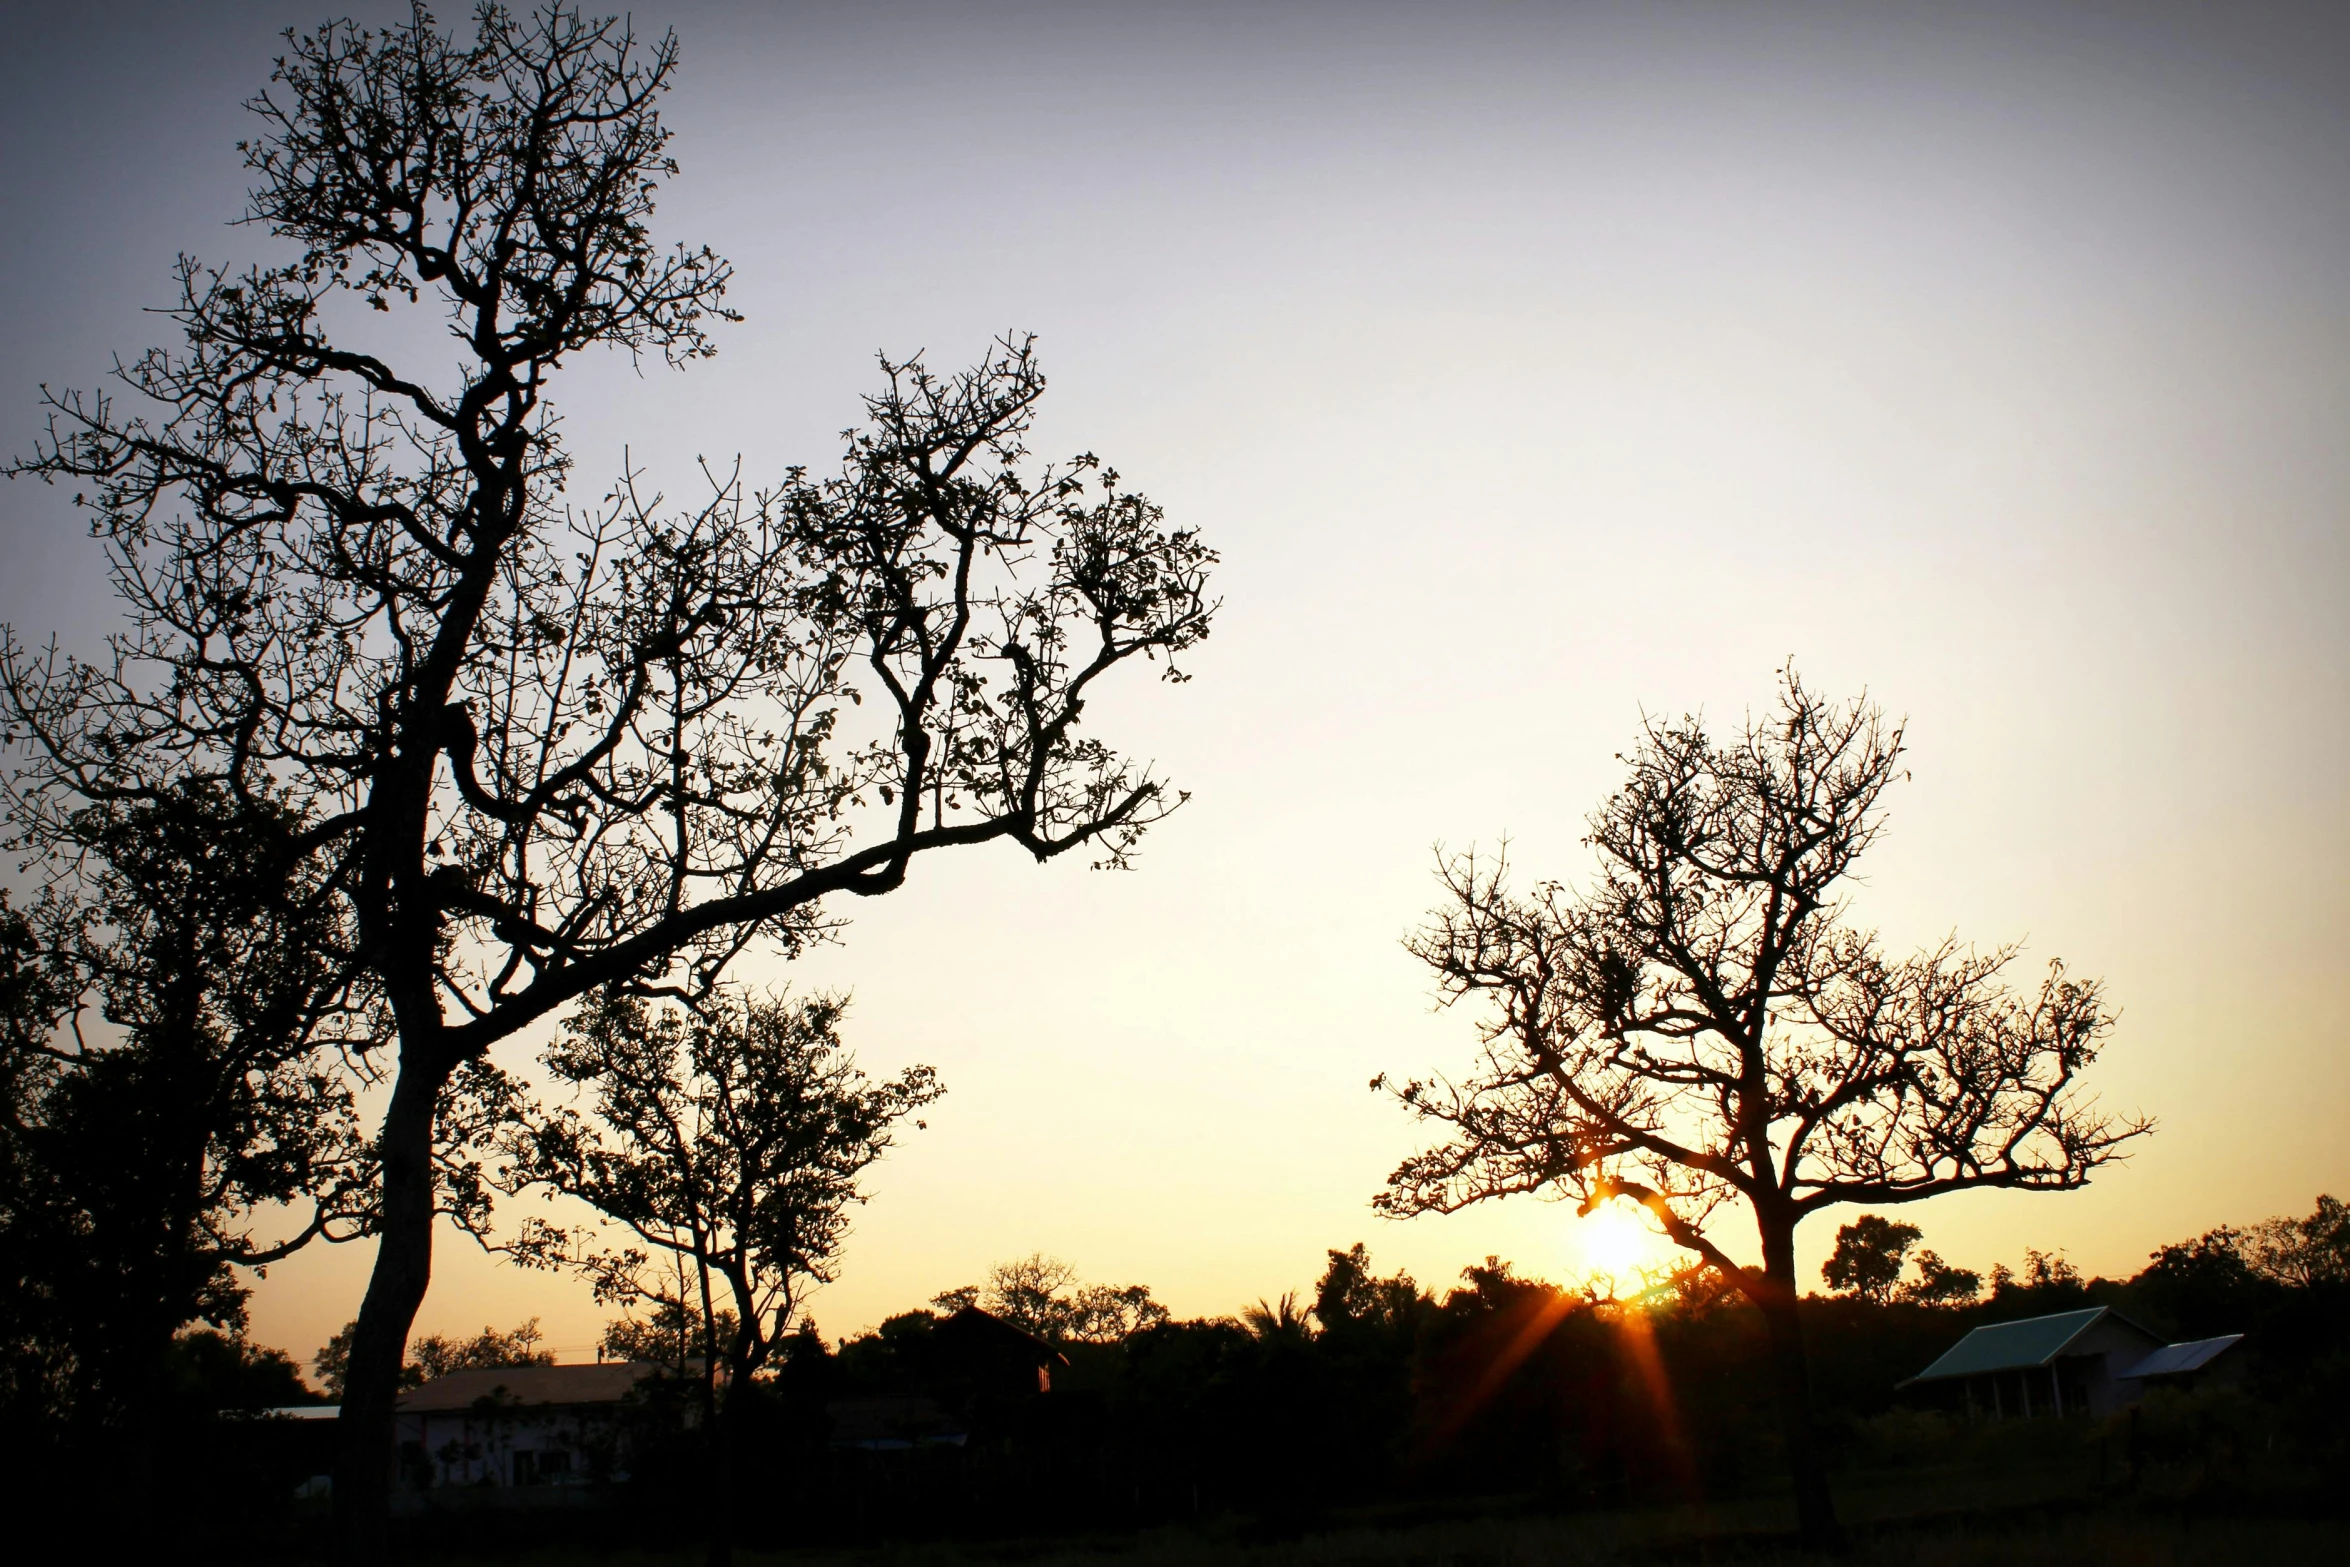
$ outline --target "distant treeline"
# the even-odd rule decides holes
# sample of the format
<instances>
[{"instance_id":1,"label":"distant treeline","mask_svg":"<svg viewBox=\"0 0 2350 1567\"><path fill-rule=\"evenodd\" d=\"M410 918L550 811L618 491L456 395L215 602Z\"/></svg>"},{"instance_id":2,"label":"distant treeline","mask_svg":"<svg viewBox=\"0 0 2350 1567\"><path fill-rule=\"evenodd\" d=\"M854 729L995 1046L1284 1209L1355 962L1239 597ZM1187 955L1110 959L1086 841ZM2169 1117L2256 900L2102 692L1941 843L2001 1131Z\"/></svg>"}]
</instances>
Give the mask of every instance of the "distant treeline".
<instances>
[{"instance_id":1,"label":"distant treeline","mask_svg":"<svg viewBox=\"0 0 2350 1567\"><path fill-rule=\"evenodd\" d=\"M1075 1296L961 1289L834 1348L804 1333L763 1388L759 1472L772 1477L773 1516L825 1534L1136 1524L1231 1510L1278 1518L1379 1500L1516 1497L1535 1505L1574 1507L1745 1491L1782 1483L1760 1317L1737 1296L1691 1277L1624 1301L1522 1277L1492 1258L1440 1295L1404 1275L1378 1276L1360 1245L1332 1253L1309 1302L1262 1303L1234 1318L1180 1321L1153 1314L1143 1290L1123 1292L1143 1320L1114 1336L1085 1336ZM2337 1460L2350 1373L2350 1220L2329 1197L2308 1218L2216 1231L2163 1248L2130 1279L2083 1278L2061 1257L2034 1251L1969 1300L1905 1298L1897 1288L1807 1298L1817 1393L1832 1440L1846 1465L1869 1460L1872 1424L1904 1399L1897 1387L1976 1325L2103 1303L2174 1339L2245 1332L2231 1415L2263 1451ZM1058 1353L1050 1394L973 1377L936 1342L947 1312L974 1301L1043 1331ZM969 1429L964 1446L846 1452L830 1440L828 1416L860 1401L924 1398L946 1405Z\"/></svg>"},{"instance_id":2,"label":"distant treeline","mask_svg":"<svg viewBox=\"0 0 2350 1567\"><path fill-rule=\"evenodd\" d=\"M1523 1277L1491 1258L1440 1294L1401 1274L1381 1276L1360 1244L1332 1252L1312 1295L1259 1303L1233 1317L1176 1321L1141 1286L1080 1286L1067 1266L1034 1257L839 1344L797 1332L750 1401L751 1533L798 1539L1010 1533L1141 1525L1235 1512L1281 1523L1368 1503L1513 1504L1568 1509L1764 1490L1784 1483L1758 1313L1697 1274L1625 1299ZM2105 1304L2172 1338L2246 1333L2233 1385L2193 1418L2270 1466L2331 1473L2350 1455L2338 1413L2350 1400L2350 1213L2325 1197L2308 1217L2215 1231L2162 1248L2130 1279L2084 1278L2061 1257L2033 1250L1966 1300L1930 1252L1904 1285L1862 1266L1865 1287L1806 1299L1817 1393L1832 1444L1847 1468L1881 1458L1878 1428L1905 1402L1899 1386L1974 1325ZM245 1414L308 1397L286 1355L201 1330L178 1340L159 1464L146 1480L220 1526L224 1538L301 1537L287 1493L319 1465L318 1435ZM668 1378L635 1413L633 1478L601 1495L608 1525L630 1515L651 1529L708 1490L708 1450L692 1416L692 1377ZM12 1476L70 1490L109 1472L91 1433L21 1421L11 1423ZM1049 1394L1024 1362L976 1364L941 1327L972 1304L1031 1335L1047 1352ZM875 1405L928 1408L962 1440L887 1450L842 1446L843 1420ZM430 1342L415 1374L472 1364L544 1362L530 1326L465 1344ZM609 1349L658 1358L692 1342L675 1324L621 1323ZM488 1535L524 1522L475 1510L438 1526ZM1882 1243L1883 1227L1846 1226L1846 1242ZM1895 1270L1918 1238L1891 1225Z\"/></svg>"}]
</instances>

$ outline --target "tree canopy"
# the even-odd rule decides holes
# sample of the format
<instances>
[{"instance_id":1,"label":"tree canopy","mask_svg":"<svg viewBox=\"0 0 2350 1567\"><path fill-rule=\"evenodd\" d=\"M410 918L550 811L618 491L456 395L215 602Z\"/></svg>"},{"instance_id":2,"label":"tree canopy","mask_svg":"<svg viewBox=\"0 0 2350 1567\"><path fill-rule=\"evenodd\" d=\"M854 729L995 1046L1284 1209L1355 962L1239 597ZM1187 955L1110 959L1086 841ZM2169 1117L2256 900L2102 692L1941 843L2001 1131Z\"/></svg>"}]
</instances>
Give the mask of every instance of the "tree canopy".
<instances>
[{"instance_id":1,"label":"tree canopy","mask_svg":"<svg viewBox=\"0 0 2350 1567\"><path fill-rule=\"evenodd\" d=\"M938 1293L931 1305L947 1313L975 1305L1048 1343L1115 1344L1134 1332L1171 1319L1168 1310L1152 1297L1149 1285L1084 1284L1072 1264L1040 1253L992 1266L985 1286L963 1286Z\"/></svg>"},{"instance_id":2,"label":"tree canopy","mask_svg":"<svg viewBox=\"0 0 2350 1567\"><path fill-rule=\"evenodd\" d=\"M2150 1122L2102 1114L2080 1083L2114 1026L2101 987L2052 962L2036 985L2011 986L2018 948L1975 949L1952 937L1903 957L1851 919L1846 891L1859 860L1883 833L1885 791L1903 775L1904 733L1868 701L1832 702L1783 671L1776 711L1717 739L1698 718L1648 722L1626 762L1627 780L1589 819L1596 875L1580 889L1555 880L1516 890L1505 857L1452 856L1440 866L1447 900L1410 947L1434 972L1444 1002L1478 1004L1483 1059L1467 1079L1407 1080L1396 1092L1443 1140L1400 1163L1376 1205L1401 1216L1522 1193L1573 1197L1585 1211L1625 1197L1705 1267L1753 1298L1773 1325L1806 1533L1825 1538L1835 1526L1809 1432L1792 1237L1803 1218L1842 1203L1906 1203L1976 1187L2071 1190L2150 1129ZM1744 1205L1757 1227L1762 1266L1739 1264L1706 1224L1728 1202Z\"/></svg>"},{"instance_id":3,"label":"tree canopy","mask_svg":"<svg viewBox=\"0 0 2350 1567\"><path fill-rule=\"evenodd\" d=\"M557 1080L582 1092L587 1109L560 1106L535 1114L506 1134L499 1183L513 1192L540 1187L580 1200L620 1228L625 1244L611 1248L538 1219L526 1227L515 1249L523 1261L583 1271L603 1301L653 1307L657 1318L698 1324L710 1369L725 1365L740 1387L790 1333L804 1292L831 1279L865 1170L890 1149L901 1124L941 1095L934 1070L918 1065L877 1084L860 1072L837 1035L844 1004L838 998L725 995L692 1012L627 996L604 996L569 1020L544 1060Z\"/></svg>"},{"instance_id":4,"label":"tree canopy","mask_svg":"<svg viewBox=\"0 0 2350 1567\"><path fill-rule=\"evenodd\" d=\"M602 989L700 999L754 941L793 949L839 928L825 900L894 892L921 854L994 842L1118 867L1181 794L1080 724L1096 691L1124 664L1174 662L1209 633L1213 552L1090 454L1040 464L1025 443L1045 383L1029 340L1011 335L961 373L888 359L834 475L782 464L763 487L719 466L696 498L676 502L633 470L582 493L551 395L564 369L595 348L684 365L712 353L731 268L705 247L655 241L655 197L677 170L659 105L676 78L677 42L555 4L520 14L483 0L461 34L421 8L380 30L340 21L289 38L242 149L254 182L246 215L276 258L228 268L182 257L165 318L179 340L123 361L108 393L51 392L47 434L12 474L72 486L103 549L125 620L95 660L0 634L0 712L23 751L8 803L27 848L52 853L87 806L156 804L187 788L290 813L276 856L331 893L349 959L338 1004L389 1010L396 1062L378 1137L377 1267L353 1337L336 1503L355 1554L380 1551L401 1348L430 1276L436 1125L458 1073L503 1038Z\"/></svg>"}]
</instances>

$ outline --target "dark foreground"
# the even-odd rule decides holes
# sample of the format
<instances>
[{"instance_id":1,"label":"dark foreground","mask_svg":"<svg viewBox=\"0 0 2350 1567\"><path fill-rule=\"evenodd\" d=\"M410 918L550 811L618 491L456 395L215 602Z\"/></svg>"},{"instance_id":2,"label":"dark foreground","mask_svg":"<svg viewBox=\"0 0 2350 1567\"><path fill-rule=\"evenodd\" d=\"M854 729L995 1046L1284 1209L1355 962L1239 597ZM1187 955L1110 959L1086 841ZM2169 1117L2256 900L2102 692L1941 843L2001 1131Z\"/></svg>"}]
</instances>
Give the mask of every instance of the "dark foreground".
<instances>
[{"instance_id":1,"label":"dark foreground","mask_svg":"<svg viewBox=\"0 0 2350 1567\"><path fill-rule=\"evenodd\" d=\"M1831 1556L1803 1551L1748 1508L1674 1509L1603 1515L1466 1517L1398 1525L1363 1519L1276 1538L1246 1526L1167 1528L1137 1535L981 1543L911 1543L852 1550L739 1553L743 1567L1161 1567L1194 1562L1234 1563L1239 1567L1612 1567L1617 1564L1838 1562L1868 1567L1959 1567L1995 1563L2024 1567L2250 1567L2264 1564L2350 1561L2350 1523L2338 1517L2277 1518L2104 1507L2055 1510L2038 1508L1865 1522L1855 1526L1848 1550ZM704 1560L698 1545L670 1550L526 1549L420 1558L442 1567L477 1563L596 1564L600 1567L684 1567Z\"/></svg>"},{"instance_id":2,"label":"dark foreground","mask_svg":"<svg viewBox=\"0 0 2350 1567\"><path fill-rule=\"evenodd\" d=\"M2131 1474L2109 1431L2084 1424L1963 1428L1933 1416L1896 1415L1872 1424L1871 1459L1843 1471L1837 1496L1850 1536L1841 1553L1805 1552L1791 1538L1792 1504L1767 1489L1725 1499L1598 1507L1534 1495L1401 1499L1282 1517L1228 1513L1141 1528L1077 1530L1041 1517L1036 1528L979 1538L918 1538L777 1548L774 1540L736 1555L748 1567L1147 1567L1206 1561L1252 1567L1603 1567L1706 1563L1847 1563L1862 1567L1968 1567L1979 1562L2028 1567L2260 1567L2269 1563L2350 1562L2350 1506L2324 1473L2226 1443L2151 1459ZM690 1515L678 1515L666 1531L620 1539L573 1533L562 1543L510 1532L497 1544L461 1530L410 1540L402 1558L424 1567L468 1567L491 1563L641 1567L700 1564L705 1546Z\"/></svg>"}]
</instances>

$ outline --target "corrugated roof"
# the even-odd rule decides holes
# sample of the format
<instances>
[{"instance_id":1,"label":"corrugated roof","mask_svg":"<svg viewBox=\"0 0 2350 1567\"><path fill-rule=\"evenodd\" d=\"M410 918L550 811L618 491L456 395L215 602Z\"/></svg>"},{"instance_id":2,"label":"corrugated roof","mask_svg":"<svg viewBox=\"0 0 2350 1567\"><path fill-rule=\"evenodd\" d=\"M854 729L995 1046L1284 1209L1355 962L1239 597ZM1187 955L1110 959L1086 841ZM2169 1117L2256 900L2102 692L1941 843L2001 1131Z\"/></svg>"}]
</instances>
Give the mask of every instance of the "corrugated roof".
<instances>
[{"instance_id":1,"label":"corrugated roof","mask_svg":"<svg viewBox=\"0 0 2350 1567\"><path fill-rule=\"evenodd\" d=\"M2171 1344L2155 1351L2119 1375L2130 1378L2142 1378L2185 1374L2202 1368L2241 1340L2244 1334L2233 1334L2208 1339Z\"/></svg>"},{"instance_id":2,"label":"corrugated roof","mask_svg":"<svg viewBox=\"0 0 2350 1567\"><path fill-rule=\"evenodd\" d=\"M655 1365L636 1361L558 1366L516 1366L467 1370L450 1373L399 1396L397 1407L404 1412L431 1412L469 1409L485 1398L506 1404L556 1406L616 1403L626 1397L639 1383L661 1369Z\"/></svg>"},{"instance_id":3,"label":"corrugated roof","mask_svg":"<svg viewBox=\"0 0 2350 1567\"><path fill-rule=\"evenodd\" d=\"M2108 1308L2097 1307L1975 1328L1911 1381L1922 1382L2046 1365L2108 1313Z\"/></svg>"}]
</instances>

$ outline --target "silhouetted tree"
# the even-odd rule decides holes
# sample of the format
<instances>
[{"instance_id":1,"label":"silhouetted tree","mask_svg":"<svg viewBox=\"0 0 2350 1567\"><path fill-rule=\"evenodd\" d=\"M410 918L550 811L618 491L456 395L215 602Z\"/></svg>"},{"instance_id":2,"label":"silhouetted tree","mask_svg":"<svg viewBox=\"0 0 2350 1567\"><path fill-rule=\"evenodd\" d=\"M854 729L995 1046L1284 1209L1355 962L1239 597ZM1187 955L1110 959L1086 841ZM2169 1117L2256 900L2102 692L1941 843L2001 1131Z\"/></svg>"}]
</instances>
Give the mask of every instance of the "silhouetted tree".
<instances>
[{"instance_id":1,"label":"silhouetted tree","mask_svg":"<svg viewBox=\"0 0 2350 1567\"><path fill-rule=\"evenodd\" d=\"M1407 1082L1401 1098L1449 1140L1402 1162L1378 1202L1390 1214L1442 1211L1525 1191L1573 1195L1585 1212L1620 1196L1641 1204L1668 1235L1750 1298L1767 1322L1802 1529L1814 1541L1836 1534L1824 1467L1813 1436L1793 1245L1802 1219L1840 1203L1898 1204L1971 1188L2073 1189L2149 1126L2100 1116L2076 1086L2112 1025L2099 987L2052 967L2038 988L2018 993L2004 979L2016 949L1978 953L1951 940L1906 959L1886 957L1874 935L1845 923L1841 884L1882 829L1881 795L1900 772L1902 734L1865 701L1831 705L1785 671L1778 713L1718 742L1694 719L1646 724L1625 784L1590 820L1599 878L1581 894L1553 881L1516 894L1502 862L1461 855L1442 866L1449 902L1413 943L1448 1000L1485 1002L1483 1066L1465 1082ZM1705 1218L1726 1201L1744 1202L1757 1228L1762 1266L1741 1266L1706 1232Z\"/></svg>"},{"instance_id":2,"label":"silhouetted tree","mask_svg":"<svg viewBox=\"0 0 2350 1567\"><path fill-rule=\"evenodd\" d=\"M1932 1249L1921 1249L1915 1259L1917 1270L1916 1277L1898 1286L1897 1298L1911 1303L1933 1305L1960 1305L1975 1300L1981 1292L1982 1282L1979 1272L1947 1263Z\"/></svg>"},{"instance_id":3,"label":"silhouetted tree","mask_svg":"<svg viewBox=\"0 0 2350 1567\"><path fill-rule=\"evenodd\" d=\"M1372 1270L1366 1245L1359 1241L1345 1251L1329 1249L1324 1273L1316 1286L1313 1311L1323 1333L1378 1332L1409 1338L1430 1301L1407 1272L1381 1279Z\"/></svg>"},{"instance_id":4,"label":"silhouetted tree","mask_svg":"<svg viewBox=\"0 0 2350 1567\"><path fill-rule=\"evenodd\" d=\"M1406 1271L1384 1277L1375 1274L1366 1245L1358 1242L1346 1250L1328 1249L1325 1269L1315 1287L1312 1307L1316 1325L1314 1378L1323 1412L1315 1457L1329 1475L1368 1478L1390 1470L1399 1457L1412 1406L1412 1362L1421 1334L1433 1316L1435 1303Z\"/></svg>"},{"instance_id":5,"label":"silhouetted tree","mask_svg":"<svg viewBox=\"0 0 2350 1567\"><path fill-rule=\"evenodd\" d=\"M436 1334L418 1338L409 1345L400 1380L402 1388L413 1388L455 1371L516 1366L555 1365L553 1352L540 1348L544 1335L535 1316L506 1334L485 1325L480 1334L470 1339L456 1339ZM344 1394L350 1348L357 1325L347 1323L314 1355L312 1363L329 1398L338 1402Z\"/></svg>"},{"instance_id":6,"label":"silhouetted tree","mask_svg":"<svg viewBox=\"0 0 2350 1567\"><path fill-rule=\"evenodd\" d=\"M2267 1303L2263 1298L2277 1286L2254 1268L2245 1254L2242 1231L2224 1225L2192 1240L2161 1247L2133 1282L2134 1297L2149 1308L2161 1327L2193 1338L2243 1330Z\"/></svg>"},{"instance_id":7,"label":"silhouetted tree","mask_svg":"<svg viewBox=\"0 0 2350 1567\"><path fill-rule=\"evenodd\" d=\"M1832 1288L1883 1305L1892 1299L1906 1266L1907 1254L1923 1236L1919 1228L1866 1213L1839 1228L1834 1251L1823 1268L1823 1278Z\"/></svg>"},{"instance_id":8,"label":"silhouetted tree","mask_svg":"<svg viewBox=\"0 0 2350 1567\"><path fill-rule=\"evenodd\" d=\"M106 1473L122 1503L105 1514L109 1525L131 1525L150 1506L161 1420L184 1417L181 1329L194 1322L240 1331L248 1292L242 1272L280 1260L316 1238L352 1239L371 1224L375 1164L353 1100L382 1019L346 1006L347 922L312 865L279 852L299 822L278 802L185 783L144 798L88 803L58 822L44 884L24 916L10 910L13 1018L6 1032L8 1112L0 1130L0 1256L9 1284L10 1362L45 1374L14 1387L38 1403L11 1413L83 1450L73 1468Z\"/></svg>"},{"instance_id":9,"label":"silhouetted tree","mask_svg":"<svg viewBox=\"0 0 2350 1567\"><path fill-rule=\"evenodd\" d=\"M1152 1297L1148 1285L1082 1284L1074 1267L1061 1259L1038 1254L993 1266L986 1286L964 1286L938 1293L931 1305L945 1315L974 1305L1049 1343L1115 1344L1135 1332L1170 1320L1169 1311Z\"/></svg>"},{"instance_id":10,"label":"silhouetted tree","mask_svg":"<svg viewBox=\"0 0 2350 1567\"><path fill-rule=\"evenodd\" d=\"M2143 1270L2128 1282L2119 1303L2165 1331L2193 1339L2239 1332L2248 1336L2242 1350L2230 1353L2248 1369L2247 1383L2281 1410L2293 1411L2286 1422L2322 1446L2338 1446L2339 1410L2345 1373L2350 1371L2350 1228L2342 1202L2324 1195L2304 1217L2279 1216L2241 1227L2224 1225L2156 1250Z\"/></svg>"},{"instance_id":11,"label":"silhouetted tree","mask_svg":"<svg viewBox=\"0 0 2350 1567\"><path fill-rule=\"evenodd\" d=\"M734 1312L717 1306L707 1327L684 1285L681 1271L676 1291L658 1300L638 1303L646 1308L644 1316L625 1316L607 1324L598 1347L603 1359L654 1364L682 1379L702 1359L707 1342L730 1342L738 1328Z\"/></svg>"},{"instance_id":12,"label":"silhouetted tree","mask_svg":"<svg viewBox=\"0 0 2350 1567\"><path fill-rule=\"evenodd\" d=\"M396 1022L397 1062L381 1133L381 1242L351 1351L335 1500L352 1554L381 1552L401 1351L431 1270L434 1110L461 1064L601 987L701 996L748 942L798 946L834 928L821 900L892 892L927 851L1001 841L1045 860L1082 848L1115 866L1180 796L1077 727L1097 684L1128 660L1172 658L1208 633L1208 550L1089 458L1037 469L1023 442L1044 382L1024 341L953 377L891 363L835 480L792 471L770 492L720 474L700 505L673 508L626 475L599 506L579 511L549 392L561 368L599 346L680 363L708 355L730 269L705 249L658 249L650 231L657 185L675 171L656 106L676 72L674 39L644 47L623 22L480 4L469 40L444 32L422 8L380 31L340 22L289 40L244 151L256 181L247 218L292 249L290 258L233 272L182 260L172 317L183 342L130 359L112 395L52 394L49 436L13 472L78 487L129 620L98 663L0 645L0 695L35 761L13 803L37 831L88 801L151 801L184 780L245 801L278 790L302 824L287 847L344 898L357 998L380 994ZM385 330L356 330L350 306L390 313ZM423 343L398 329L439 321L447 334Z\"/></svg>"},{"instance_id":13,"label":"silhouetted tree","mask_svg":"<svg viewBox=\"0 0 2350 1567\"><path fill-rule=\"evenodd\" d=\"M719 1557L726 1555L737 1497L732 1480L753 1379L791 1332L805 1290L830 1279L864 1171L892 1146L897 1126L942 1093L931 1067L908 1067L897 1079L871 1084L855 1066L836 1033L843 1006L837 999L706 997L697 1012L601 992L571 1020L544 1059L553 1076L590 1096L589 1115L562 1107L509 1135L500 1183L509 1191L538 1186L581 1200L623 1228L638 1244L603 1250L540 1219L527 1224L514 1250L523 1261L583 1271L603 1302L650 1303L702 1328L700 1381L710 1429L718 1434ZM670 1293L672 1277L692 1293Z\"/></svg>"},{"instance_id":14,"label":"silhouetted tree","mask_svg":"<svg viewBox=\"0 0 2350 1567\"><path fill-rule=\"evenodd\" d=\"M1990 1280L1991 1304L2013 1315L2036 1315L2083 1308L2092 1303L2090 1285L2065 1256L2027 1247L2022 1271L1995 1263Z\"/></svg>"},{"instance_id":15,"label":"silhouetted tree","mask_svg":"<svg viewBox=\"0 0 2350 1567\"><path fill-rule=\"evenodd\" d=\"M170 1400L206 1415L222 1412L252 1413L279 1408L309 1405L317 1402L290 1356L279 1350L250 1343L241 1335L200 1327L175 1335L165 1360L165 1376Z\"/></svg>"},{"instance_id":16,"label":"silhouetted tree","mask_svg":"<svg viewBox=\"0 0 2350 1567\"><path fill-rule=\"evenodd\" d=\"M1094 1284L1081 1286L1074 1297L1069 1337L1083 1343L1117 1343L1134 1333L1170 1319L1169 1309L1154 1299L1147 1284L1110 1285Z\"/></svg>"},{"instance_id":17,"label":"silhouetted tree","mask_svg":"<svg viewBox=\"0 0 2350 1567\"><path fill-rule=\"evenodd\" d=\"M2239 1236L2239 1246L2256 1272L2279 1282L2298 1288L2350 1284L2350 1206L2329 1195L2320 1195L2311 1214L2304 1218L2275 1217L2249 1227Z\"/></svg>"},{"instance_id":18,"label":"silhouetted tree","mask_svg":"<svg viewBox=\"0 0 2350 1567\"><path fill-rule=\"evenodd\" d=\"M1839 1228L1835 1249L1823 1268L1823 1278L1833 1289L1880 1306L1897 1300L1915 1304L1954 1305L1976 1298L1982 1282L1978 1273L1946 1263L1934 1250L1920 1249L1915 1251L1916 1276L1902 1279L1923 1232L1915 1226L1865 1214Z\"/></svg>"},{"instance_id":19,"label":"silhouetted tree","mask_svg":"<svg viewBox=\"0 0 2350 1567\"><path fill-rule=\"evenodd\" d=\"M946 1315L967 1306L978 1306L1041 1338L1065 1338L1072 1305L1066 1297L1078 1278L1075 1268L1065 1261L1035 1253L1028 1257L992 1266L986 1286L963 1286L934 1295L932 1305Z\"/></svg>"},{"instance_id":20,"label":"silhouetted tree","mask_svg":"<svg viewBox=\"0 0 2350 1567\"><path fill-rule=\"evenodd\" d=\"M73 1360L65 1333L70 1306L58 1283L58 1256L53 1243L54 1178L43 1158L40 1132L49 1097L63 1068L51 1044L59 1023L73 1012L78 987L49 960L36 924L0 888L0 1351L3 1355L0 1418L23 1446L26 1432L59 1426L72 1410Z\"/></svg>"},{"instance_id":21,"label":"silhouetted tree","mask_svg":"<svg viewBox=\"0 0 2350 1567\"><path fill-rule=\"evenodd\" d=\"M1285 1291L1277 1301L1260 1300L1240 1313L1240 1324L1261 1342L1279 1341L1302 1344L1311 1338L1312 1322L1306 1311L1301 1309L1296 1291Z\"/></svg>"}]
</instances>

